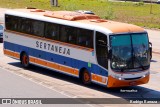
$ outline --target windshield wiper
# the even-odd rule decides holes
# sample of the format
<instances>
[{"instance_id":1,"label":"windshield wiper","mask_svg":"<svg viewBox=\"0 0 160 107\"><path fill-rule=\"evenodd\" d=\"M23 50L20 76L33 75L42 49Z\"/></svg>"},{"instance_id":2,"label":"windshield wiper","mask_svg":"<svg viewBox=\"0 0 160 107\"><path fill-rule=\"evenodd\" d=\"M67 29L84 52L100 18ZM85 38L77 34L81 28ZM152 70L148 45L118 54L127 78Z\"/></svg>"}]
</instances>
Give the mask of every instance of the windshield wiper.
<instances>
[{"instance_id":1,"label":"windshield wiper","mask_svg":"<svg viewBox=\"0 0 160 107\"><path fill-rule=\"evenodd\" d=\"M135 56L135 52L133 48L133 57L134 59L132 60L135 60L135 58L143 70L145 70L145 67L143 66L141 61L136 57Z\"/></svg>"}]
</instances>

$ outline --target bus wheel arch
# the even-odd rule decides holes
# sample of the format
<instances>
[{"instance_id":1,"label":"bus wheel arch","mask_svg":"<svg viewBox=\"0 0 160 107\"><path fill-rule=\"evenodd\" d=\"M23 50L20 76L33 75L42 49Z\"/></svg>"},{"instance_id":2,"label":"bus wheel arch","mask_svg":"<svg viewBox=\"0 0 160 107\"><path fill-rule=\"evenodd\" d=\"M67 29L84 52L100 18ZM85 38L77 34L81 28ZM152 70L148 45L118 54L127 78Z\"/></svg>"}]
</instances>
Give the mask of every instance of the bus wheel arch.
<instances>
[{"instance_id":1,"label":"bus wheel arch","mask_svg":"<svg viewBox=\"0 0 160 107\"><path fill-rule=\"evenodd\" d=\"M91 75L89 71L88 72L87 68L84 67L80 69L80 71L79 75L80 79L83 84L87 85L91 83Z\"/></svg>"},{"instance_id":2,"label":"bus wheel arch","mask_svg":"<svg viewBox=\"0 0 160 107\"><path fill-rule=\"evenodd\" d=\"M22 64L24 68L28 68L29 66L29 58L28 54L24 51L22 51L20 55L20 59L21 63Z\"/></svg>"}]
</instances>

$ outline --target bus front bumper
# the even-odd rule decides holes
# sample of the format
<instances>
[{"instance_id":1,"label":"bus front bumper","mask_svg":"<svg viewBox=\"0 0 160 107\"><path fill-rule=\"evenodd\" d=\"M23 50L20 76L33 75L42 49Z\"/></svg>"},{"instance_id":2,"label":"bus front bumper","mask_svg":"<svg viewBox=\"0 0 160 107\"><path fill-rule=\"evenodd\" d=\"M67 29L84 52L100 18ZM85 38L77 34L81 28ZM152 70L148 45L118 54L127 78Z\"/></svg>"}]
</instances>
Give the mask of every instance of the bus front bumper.
<instances>
[{"instance_id":1,"label":"bus front bumper","mask_svg":"<svg viewBox=\"0 0 160 107\"><path fill-rule=\"evenodd\" d=\"M148 75L144 77L136 80L118 80L118 79L111 77L113 76L108 76L108 88L111 88L114 87L112 88L117 87L123 87L130 86L134 86L142 84L148 83L149 79L149 75Z\"/></svg>"}]
</instances>

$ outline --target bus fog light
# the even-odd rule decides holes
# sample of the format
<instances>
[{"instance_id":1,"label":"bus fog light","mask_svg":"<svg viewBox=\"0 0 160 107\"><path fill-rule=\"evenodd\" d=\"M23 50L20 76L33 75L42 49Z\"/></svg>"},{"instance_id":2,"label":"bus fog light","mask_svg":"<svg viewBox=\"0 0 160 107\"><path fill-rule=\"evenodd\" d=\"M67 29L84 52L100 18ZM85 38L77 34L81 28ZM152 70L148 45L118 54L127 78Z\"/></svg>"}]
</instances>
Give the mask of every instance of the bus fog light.
<instances>
[{"instance_id":1,"label":"bus fog light","mask_svg":"<svg viewBox=\"0 0 160 107\"><path fill-rule=\"evenodd\" d=\"M122 78L117 78L120 80L122 80Z\"/></svg>"}]
</instances>

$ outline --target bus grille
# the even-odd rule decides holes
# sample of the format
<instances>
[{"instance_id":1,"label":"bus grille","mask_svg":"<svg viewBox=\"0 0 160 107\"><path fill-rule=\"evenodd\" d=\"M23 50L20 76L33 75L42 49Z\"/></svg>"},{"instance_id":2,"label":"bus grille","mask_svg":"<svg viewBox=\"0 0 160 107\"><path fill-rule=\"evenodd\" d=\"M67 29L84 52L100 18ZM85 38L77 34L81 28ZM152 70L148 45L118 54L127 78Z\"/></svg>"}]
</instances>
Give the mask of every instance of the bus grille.
<instances>
[{"instance_id":1,"label":"bus grille","mask_svg":"<svg viewBox=\"0 0 160 107\"><path fill-rule=\"evenodd\" d=\"M124 80L134 80L142 78L143 77L138 77L134 78L124 78Z\"/></svg>"}]
</instances>

